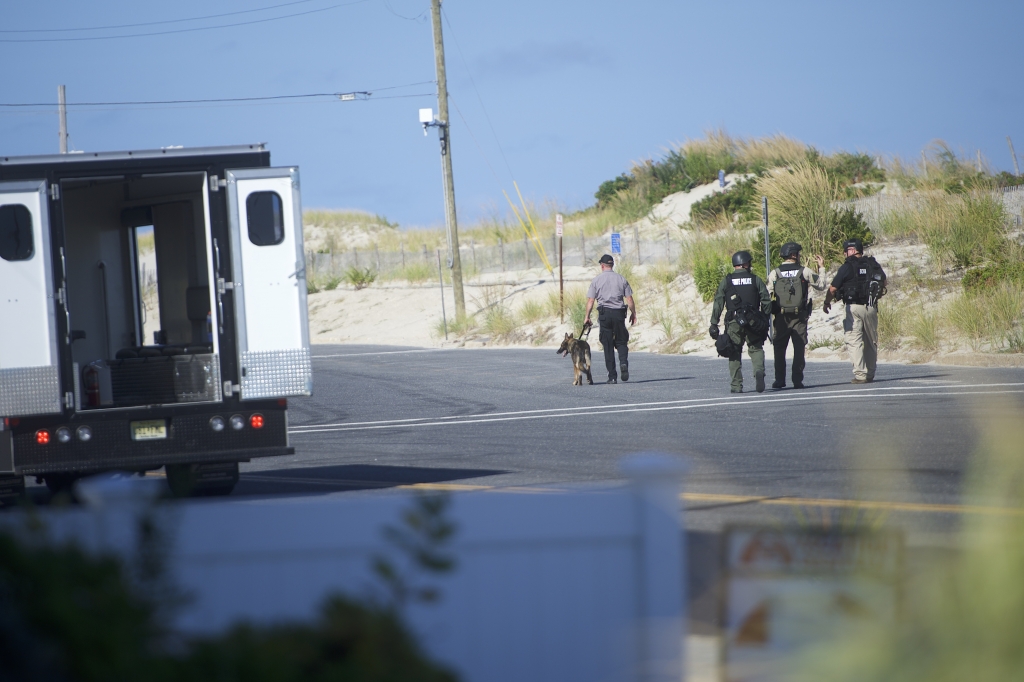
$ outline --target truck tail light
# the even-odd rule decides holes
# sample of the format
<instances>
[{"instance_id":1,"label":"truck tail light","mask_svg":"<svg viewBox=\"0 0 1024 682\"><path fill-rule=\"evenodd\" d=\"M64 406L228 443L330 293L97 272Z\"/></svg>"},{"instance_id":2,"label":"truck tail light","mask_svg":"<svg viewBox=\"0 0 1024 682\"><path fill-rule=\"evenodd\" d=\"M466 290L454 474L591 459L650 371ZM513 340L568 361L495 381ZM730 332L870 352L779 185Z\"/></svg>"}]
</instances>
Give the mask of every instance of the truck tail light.
<instances>
[{"instance_id":1,"label":"truck tail light","mask_svg":"<svg viewBox=\"0 0 1024 682\"><path fill-rule=\"evenodd\" d=\"M255 429L259 429L263 428L264 424L264 418L262 414L253 414L250 418L250 422L251 426Z\"/></svg>"},{"instance_id":2,"label":"truck tail light","mask_svg":"<svg viewBox=\"0 0 1024 682\"><path fill-rule=\"evenodd\" d=\"M237 431L243 429L245 425L245 419L240 415L233 415L230 419L230 424L232 428Z\"/></svg>"},{"instance_id":3,"label":"truck tail light","mask_svg":"<svg viewBox=\"0 0 1024 682\"><path fill-rule=\"evenodd\" d=\"M225 420L220 416L215 416L210 419L210 426L213 431L218 432L222 432L225 428Z\"/></svg>"},{"instance_id":4,"label":"truck tail light","mask_svg":"<svg viewBox=\"0 0 1024 682\"><path fill-rule=\"evenodd\" d=\"M48 444L50 441L50 432L44 429L40 429L35 433L35 437L37 444L44 445Z\"/></svg>"},{"instance_id":5,"label":"truck tail light","mask_svg":"<svg viewBox=\"0 0 1024 682\"><path fill-rule=\"evenodd\" d=\"M79 427L76 431L78 437L80 441L86 442L91 440L93 434L91 428L88 426L84 425Z\"/></svg>"},{"instance_id":6,"label":"truck tail light","mask_svg":"<svg viewBox=\"0 0 1024 682\"><path fill-rule=\"evenodd\" d=\"M72 437L70 429L66 427L60 427L56 430L55 434L58 441L63 444L70 442Z\"/></svg>"}]
</instances>

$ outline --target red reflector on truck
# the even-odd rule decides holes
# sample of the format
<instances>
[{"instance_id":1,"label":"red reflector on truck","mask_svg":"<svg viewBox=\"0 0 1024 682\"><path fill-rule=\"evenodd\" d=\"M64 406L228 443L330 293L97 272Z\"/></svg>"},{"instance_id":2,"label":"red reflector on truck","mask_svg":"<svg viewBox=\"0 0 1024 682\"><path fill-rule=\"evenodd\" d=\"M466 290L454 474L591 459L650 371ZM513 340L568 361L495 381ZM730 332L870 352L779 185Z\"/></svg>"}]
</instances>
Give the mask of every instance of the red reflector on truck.
<instances>
[{"instance_id":1,"label":"red reflector on truck","mask_svg":"<svg viewBox=\"0 0 1024 682\"><path fill-rule=\"evenodd\" d=\"M250 418L250 423L253 429L261 429L264 425L264 419L263 415L259 414L253 414Z\"/></svg>"},{"instance_id":2,"label":"red reflector on truck","mask_svg":"<svg viewBox=\"0 0 1024 682\"><path fill-rule=\"evenodd\" d=\"M46 430L38 430L35 435L36 440L38 444L43 445L48 444L50 440L50 433Z\"/></svg>"}]
</instances>

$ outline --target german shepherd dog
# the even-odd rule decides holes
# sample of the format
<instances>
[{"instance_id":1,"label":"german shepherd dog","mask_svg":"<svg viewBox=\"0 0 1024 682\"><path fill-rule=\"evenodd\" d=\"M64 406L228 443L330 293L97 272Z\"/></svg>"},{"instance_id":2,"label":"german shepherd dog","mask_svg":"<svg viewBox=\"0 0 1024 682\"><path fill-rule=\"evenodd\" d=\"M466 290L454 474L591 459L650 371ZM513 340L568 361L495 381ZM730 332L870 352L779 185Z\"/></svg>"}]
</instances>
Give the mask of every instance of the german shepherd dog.
<instances>
[{"instance_id":1,"label":"german shepherd dog","mask_svg":"<svg viewBox=\"0 0 1024 682\"><path fill-rule=\"evenodd\" d=\"M571 354L574 370L574 377L573 386L582 385L582 375L585 374L590 385L594 384L591 373L591 352L589 344L581 339L578 339L572 334L567 333L562 343L556 352L564 357Z\"/></svg>"}]
</instances>

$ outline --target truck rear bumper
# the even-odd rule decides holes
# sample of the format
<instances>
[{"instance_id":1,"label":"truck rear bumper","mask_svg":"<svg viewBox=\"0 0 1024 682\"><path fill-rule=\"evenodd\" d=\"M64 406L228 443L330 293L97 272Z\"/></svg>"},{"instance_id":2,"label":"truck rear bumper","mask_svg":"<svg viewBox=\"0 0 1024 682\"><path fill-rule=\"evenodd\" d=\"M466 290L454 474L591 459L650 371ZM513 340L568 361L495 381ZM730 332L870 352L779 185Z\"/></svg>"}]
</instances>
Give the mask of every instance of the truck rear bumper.
<instances>
[{"instance_id":1,"label":"truck rear bumper","mask_svg":"<svg viewBox=\"0 0 1024 682\"><path fill-rule=\"evenodd\" d=\"M163 464L242 461L258 457L294 455L294 449L288 446L286 412L282 409L262 409L257 412L262 416L262 428L253 428L250 419L252 410L239 411L245 422L243 429L235 430L229 425L219 432L211 429L209 413L178 414L166 417L166 438L151 440L133 440L131 421L126 419L83 420L81 414L67 426L73 435L69 442L60 442L56 436L57 430L65 425L51 423L42 428L48 432L47 442L38 442L39 424L25 424L1 435L12 436L9 452L14 474L31 475L70 472L78 473L116 469L135 471L156 468ZM87 425L91 430L91 437L86 442L78 438L78 426Z\"/></svg>"}]
</instances>

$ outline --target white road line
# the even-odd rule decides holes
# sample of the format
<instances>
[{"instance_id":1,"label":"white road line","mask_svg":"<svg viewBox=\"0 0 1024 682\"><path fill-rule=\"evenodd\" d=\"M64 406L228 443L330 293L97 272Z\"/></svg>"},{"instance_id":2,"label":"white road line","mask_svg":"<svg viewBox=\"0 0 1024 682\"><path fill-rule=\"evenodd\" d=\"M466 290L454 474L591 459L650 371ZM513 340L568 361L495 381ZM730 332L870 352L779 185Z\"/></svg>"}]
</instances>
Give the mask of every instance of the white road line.
<instances>
[{"instance_id":1,"label":"white road line","mask_svg":"<svg viewBox=\"0 0 1024 682\"><path fill-rule=\"evenodd\" d=\"M362 353L335 354L315 355L311 356L313 360L324 358L355 357L360 356L388 355L395 354L428 353L457 350L459 349L444 349L439 348L435 349L421 349L397 351L368 352Z\"/></svg>"},{"instance_id":2,"label":"white road line","mask_svg":"<svg viewBox=\"0 0 1024 682\"><path fill-rule=\"evenodd\" d=\"M765 399L737 399L724 402L720 400L703 402L699 404L651 406L647 407L611 406L596 408L579 408L575 411L552 414L523 414L516 416L497 417L488 415L481 415L477 418L463 418L454 421L444 418L432 421L421 421L414 423L395 423L358 426L354 425L331 427L312 428L302 431L288 431L293 436L318 433L441 426L527 420L605 415L608 411L614 411L617 415L623 413L694 409L712 407L728 407L753 404L765 405L776 402L798 402L816 400L818 396L808 395L800 397ZM922 388L915 392L901 393L899 397L1018 394L1024 393L1024 389L939 392ZM877 397L869 393L847 391L845 395L835 396L835 399L861 399Z\"/></svg>"},{"instance_id":3,"label":"white road line","mask_svg":"<svg viewBox=\"0 0 1024 682\"><path fill-rule=\"evenodd\" d=\"M552 413L566 413L577 414L583 412L592 413L596 411L619 411L625 408L647 407L696 403L716 404L745 399L734 396L725 396L716 398L698 398L651 402L613 404L498 412L437 417L427 417L359 422L344 422L301 425L291 425L290 433L300 433L305 430L344 427L391 425L398 425L416 422L431 421L460 420L470 418L494 418L498 417ZM824 396L871 393L885 391L905 391L918 390L923 387L897 386L874 386L876 387L854 389L850 388L825 391L816 391L806 394L806 400ZM930 386L929 389L948 388L977 388L1024 387L1024 382L1010 383L950 384L942 386ZM764 402L770 402L788 399L768 394L759 399Z\"/></svg>"}]
</instances>

